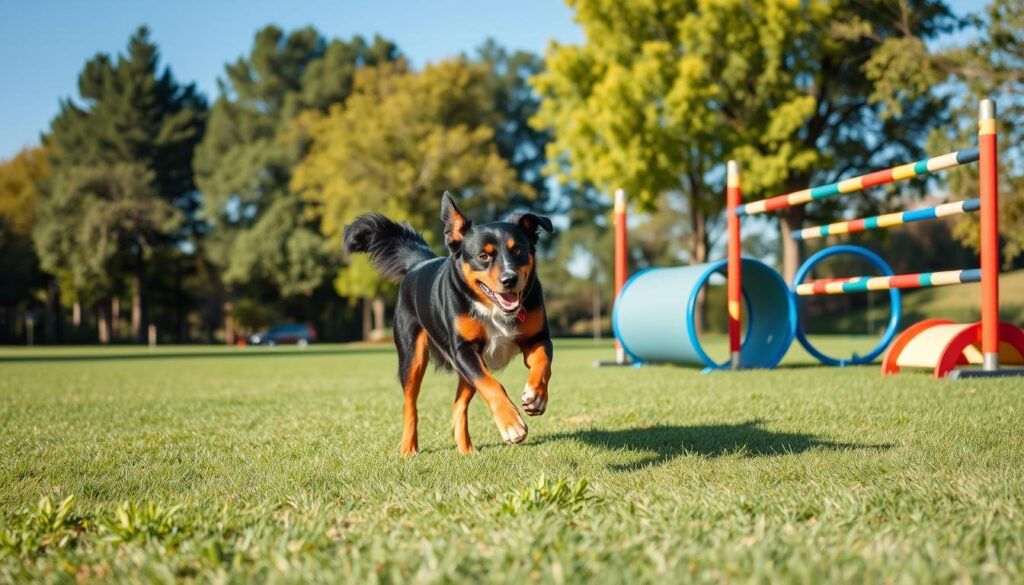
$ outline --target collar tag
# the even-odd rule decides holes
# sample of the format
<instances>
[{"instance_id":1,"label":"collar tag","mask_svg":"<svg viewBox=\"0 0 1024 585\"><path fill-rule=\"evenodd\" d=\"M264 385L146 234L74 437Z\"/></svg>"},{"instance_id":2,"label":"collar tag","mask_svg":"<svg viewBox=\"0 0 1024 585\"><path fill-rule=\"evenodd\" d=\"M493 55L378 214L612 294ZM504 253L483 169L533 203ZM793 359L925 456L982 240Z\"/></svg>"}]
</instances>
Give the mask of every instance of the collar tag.
<instances>
[{"instance_id":1,"label":"collar tag","mask_svg":"<svg viewBox=\"0 0 1024 585\"><path fill-rule=\"evenodd\" d=\"M526 321L527 316L527 312L526 310L521 308L517 313L516 316L517 321L521 323Z\"/></svg>"}]
</instances>

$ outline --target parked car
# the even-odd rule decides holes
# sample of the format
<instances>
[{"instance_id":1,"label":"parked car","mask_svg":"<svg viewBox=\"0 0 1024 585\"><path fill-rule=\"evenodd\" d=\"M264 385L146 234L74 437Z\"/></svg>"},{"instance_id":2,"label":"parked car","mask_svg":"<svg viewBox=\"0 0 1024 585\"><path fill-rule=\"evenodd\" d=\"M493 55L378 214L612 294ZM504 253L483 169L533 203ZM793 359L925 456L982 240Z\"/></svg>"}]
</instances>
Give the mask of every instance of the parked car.
<instances>
[{"instance_id":1,"label":"parked car","mask_svg":"<svg viewBox=\"0 0 1024 585\"><path fill-rule=\"evenodd\" d=\"M317 334L314 328L309 325L298 323L286 324L276 326L266 331L258 332L250 335L247 342L251 345L263 345L272 346L284 344L296 344L300 346L305 346L317 340Z\"/></svg>"}]
</instances>

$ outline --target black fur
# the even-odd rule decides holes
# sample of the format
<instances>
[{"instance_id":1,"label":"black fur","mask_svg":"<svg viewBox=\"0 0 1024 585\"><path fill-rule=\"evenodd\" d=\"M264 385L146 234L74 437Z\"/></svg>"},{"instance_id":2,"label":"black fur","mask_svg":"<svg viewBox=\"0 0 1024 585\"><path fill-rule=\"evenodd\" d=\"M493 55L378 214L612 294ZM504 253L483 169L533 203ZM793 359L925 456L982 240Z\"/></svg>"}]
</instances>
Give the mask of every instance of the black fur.
<instances>
[{"instance_id":1,"label":"black fur","mask_svg":"<svg viewBox=\"0 0 1024 585\"><path fill-rule=\"evenodd\" d=\"M344 229L344 247L347 254L360 253L368 253L372 263L383 277L396 282L401 280L411 268L422 262L437 257L429 247L421 235L406 223L399 224L380 214L367 214L359 217Z\"/></svg>"}]
</instances>

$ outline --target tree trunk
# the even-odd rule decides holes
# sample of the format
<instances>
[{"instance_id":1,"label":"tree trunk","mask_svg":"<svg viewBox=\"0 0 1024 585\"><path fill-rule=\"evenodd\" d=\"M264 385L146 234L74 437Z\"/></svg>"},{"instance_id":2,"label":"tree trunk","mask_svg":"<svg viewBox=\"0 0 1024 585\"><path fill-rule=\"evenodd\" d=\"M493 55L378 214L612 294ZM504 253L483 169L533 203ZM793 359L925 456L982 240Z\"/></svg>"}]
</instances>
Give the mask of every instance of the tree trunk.
<instances>
[{"instance_id":1,"label":"tree trunk","mask_svg":"<svg viewBox=\"0 0 1024 585\"><path fill-rule=\"evenodd\" d=\"M225 340L227 345L235 345L235 333L233 313L233 303L225 303L224 309L225 327Z\"/></svg>"},{"instance_id":2,"label":"tree trunk","mask_svg":"<svg viewBox=\"0 0 1024 585\"><path fill-rule=\"evenodd\" d=\"M76 300L73 304L72 311L72 323L77 333L78 328L81 326L81 302Z\"/></svg>"},{"instance_id":3,"label":"tree trunk","mask_svg":"<svg viewBox=\"0 0 1024 585\"><path fill-rule=\"evenodd\" d=\"M112 340L117 340L120 335L120 300L119 296L115 296L111 299L110 332Z\"/></svg>"},{"instance_id":4,"label":"tree trunk","mask_svg":"<svg viewBox=\"0 0 1024 585\"><path fill-rule=\"evenodd\" d=\"M44 316L44 334L47 341L51 343L57 340L62 331L62 311L60 301L60 292L55 280L56 279L50 278L47 284L47 295L48 299Z\"/></svg>"},{"instance_id":5,"label":"tree trunk","mask_svg":"<svg viewBox=\"0 0 1024 585\"><path fill-rule=\"evenodd\" d=\"M139 270L133 275L132 292L132 298L131 321L132 337L136 343L140 343L144 342L143 334L142 313L143 309L142 302L142 291L141 274Z\"/></svg>"},{"instance_id":6,"label":"tree trunk","mask_svg":"<svg viewBox=\"0 0 1024 585\"><path fill-rule=\"evenodd\" d=\"M104 344L109 344L110 340L109 327L106 304L100 301L97 308L97 322L99 343Z\"/></svg>"},{"instance_id":7,"label":"tree trunk","mask_svg":"<svg viewBox=\"0 0 1024 585\"><path fill-rule=\"evenodd\" d=\"M692 194L690 198L691 222L691 235L690 250L691 264L701 264L707 262L708 248L707 217L698 200L698 196ZM706 288L702 288L698 293L697 300L697 309L694 321L694 326L698 334L703 332L706 327L705 319L706 311Z\"/></svg>"},{"instance_id":8,"label":"tree trunk","mask_svg":"<svg viewBox=\"0 0 1024 585\"><path fill-rule=\"evenodd\" d=\"M362 340L366 341L370 340L373 329L371 304L371 300L368 298L364 298L361 300L362 310Z\"/></svg>"},{"instance_id":9,"label":"tree trunk","mask_svg":"<svg viewBox=\"0 0 1024 585\"><path fill-rule=\"evenodd\" d=\"M803 255L803 240L797 241L792 239L792 233L801 229L805 215L805 210L803 206L788 208L782 212L779 222L782 248L782 274L786 283L792 283Z\"/></svg>"},{"instance_id":10,"label":"tree trunk","mask_svg":"<svg viewBox=\"0 0 1024 585\"><path fill-rule=\"evenodd\" d=\"M385 310L386 306L384 296L378 293L373 299L372 304L374 319L374 329L378 335L382 335L385 329Z\"/></svg>"},{"instance_id":11,"label":"tree trunk","mask_svg":"<svg viewBox=\"0 0 1024 585\"><path fill-rule=\"evenodd\" d=\"M183 307L182 267L182 261L180 256L176 256L175 261L175 311L174 338L176 343L182 343L186 335L184 330Z\"/></svg>"}]
</instances>

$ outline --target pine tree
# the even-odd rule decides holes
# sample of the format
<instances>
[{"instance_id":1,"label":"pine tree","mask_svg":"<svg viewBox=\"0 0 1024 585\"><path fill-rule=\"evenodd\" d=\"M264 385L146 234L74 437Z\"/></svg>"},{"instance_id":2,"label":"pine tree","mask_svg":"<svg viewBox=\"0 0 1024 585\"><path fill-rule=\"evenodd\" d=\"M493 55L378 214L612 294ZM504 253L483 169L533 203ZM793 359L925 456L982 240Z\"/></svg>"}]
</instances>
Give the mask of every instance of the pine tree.
<instances>
[{"instance_id":1,"label":"pine tree","mask_svg":"<svg viewBox=\"0 0 1024 585\"><path fill-rule=\"evenodd\" d=\"M45 269L56 276L66 290L63 298L102 304L99 311L106 317L105 301L129 286L132 299L132 335L142 342L147 281L147 264L157 250L171 249L187 238L196 225L194 214L198 206L191 165L192 154L203 132L205 102L192 84L180 85L167 67L160 69L158 49L143 26L130 39L126 54L113 58L100 54L86 62L78 81L80 100L62 99L59 115L51 123L54 175L40 207L40 217L35 230L35 246Z\"/></svg>"}]
</instances>

